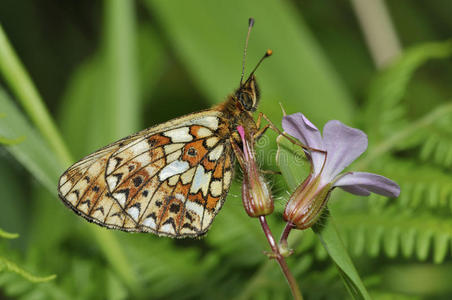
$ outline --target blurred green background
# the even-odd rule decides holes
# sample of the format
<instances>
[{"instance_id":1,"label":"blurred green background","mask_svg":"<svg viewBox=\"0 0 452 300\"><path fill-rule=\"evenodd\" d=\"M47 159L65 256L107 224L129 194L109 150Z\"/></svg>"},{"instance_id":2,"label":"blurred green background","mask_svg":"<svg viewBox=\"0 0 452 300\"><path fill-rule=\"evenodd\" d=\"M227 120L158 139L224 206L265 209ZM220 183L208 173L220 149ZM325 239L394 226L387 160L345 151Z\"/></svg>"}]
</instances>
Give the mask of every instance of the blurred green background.
<instances>
[{"instance_id":1,"label":"blurred green background","mask_svg":"<svg viewBox=\"0 0 452 300\"><path fill-rule=\"evenodd\" d=\"M351 168L380 173L398 182L403 190L400 199L362 198L334 191L330 207L338 229L367 288L374 299L450 299L452 295L452 134L452 63L451 59L452 5L449 0L417 1L297 1L211 1L107 0L103 1L1 0L0 5L0 23L10 42L0 39L0 142L14 140L20 143L0 147L0 229L21 235L16 239L0 238L0 299L290 299L289 290L276 263L262 254L268 247L255 219L248 218L241 205L238 175L223 208L206 237L199 240L174 240L142 234L130 234L99 229L66 209L56 195L57 178L72 162L109 143L146 127L219 103L238 86L248 17L257 20L249 42L247 65L248 72L269 47L275 53L256 72L262 93L260 109L279 125L282 116L279 101L289 113L302 112L321 128L327 120L336 119L369 133L369 151ZM296 232L290 241L296 253L287 260L306 299L346 299L350 297L330 259L313 232ZM39 107L23 76L8 64L14 60L4 48L8 44L13 47L56 124L57 131L44 124L47 116ZM281 213L288 197L286 184L273 177L277 211L268 219L275 234L279 234L283 226ZM269 132L260 144L258 152L264 168L274 168L275 134ZM43 283L12 267L12 263L36 276L58 275L55 279Z\"/></svg>"}]
</instances>

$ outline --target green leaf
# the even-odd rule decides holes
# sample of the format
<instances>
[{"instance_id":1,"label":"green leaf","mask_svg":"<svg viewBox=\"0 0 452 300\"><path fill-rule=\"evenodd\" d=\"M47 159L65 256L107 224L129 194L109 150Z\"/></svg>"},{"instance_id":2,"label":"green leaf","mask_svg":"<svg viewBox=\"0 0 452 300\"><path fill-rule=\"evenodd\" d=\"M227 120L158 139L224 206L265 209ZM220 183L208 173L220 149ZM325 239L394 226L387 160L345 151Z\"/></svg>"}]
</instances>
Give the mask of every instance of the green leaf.
<instances>
[{"instance_id":1,"label":"green leaf","mask_svg":"<svg viewBox=\"0 0 452 300\"><path fill-rule=\"evenodd\" d=\"M72 161L57 129L49 115L41 98L37 93L36 89L14 53L2 31L0 31L0 56L4 57L8 63L0 64L1 70L32 120L40 131L40 136L28 124L23 116L11 103L5 96L1 97L5 105L0 105L5 111L1 113L13 117L0 120L1 136L19 136L16 131L22 132L26 139L23 143L9 147L8 150L42 183L56 196L57 179L64 169ZM134 2L112 1L106 1L106 13L109 24L108 29L112 32L120 26L119 37L114 34L106 35L116 40L107 39L110 44L107 53L109 59L107 65L109 71L108 84L113 85L114 95L110 95L113 100L113 103L98 103L105 109L110 107L114 123L120 122L122 130L128 130L132 126L136 126L134 122L123 123L114 118L123 117L126 121L130 121L130 117L121 116L122 112L131 113L137 113L136 104L138 97L134 94L136 90L134 77L130 74L135 72L133 65L135 51L127 45L118 45L125 41L130 42L134 34L133 19L134 21ZM89 226L105 256L134 293L139 289L134 279L135 275L123 253L122 248L112 233L93 226ZM112 131L121 129L117 126L108 123L107 129L103 136L107 138L113 135ZM132 76L133 83L123 78L124 72L126 76ZM112 47L121 47L121 49L109 49ZM42 141L42 137L46 138L47 143Z\"/></svg>"},{"instance_id":2,"label":"green leaf","mask_svg":"<svg viewBox=\"0 0 452 300\"><path fill-rule=\"evenodd\" d=\"M340 237L333 222L332 218L329 214L329 210L325 209L319 220L312 228L319 238L331 258L336 265L340 274L343 279L347 289L354 299L370 299L369 295ZM306 164L297 164L299 153L298 148L295 152L291 151L291 146L283 137L278 137L278 147L277 162L284 178L288 184L289 190L293 191L296 187L295 183L301 184L304 179L299 177L306 173Z\"/></svg>"},{"instance_id":3,"label":"green leaf","mask_svg":"<svg viewBox=\"0 0 452 300\"><path fill-rule=\"evenodd\" d=\"M0 24L0 72L32 121L49 144L51 149L57 154L56 159L65 164L70 161L70 155L44 103L36 88L32 82L27 72L18 58L5 33Z\"/></svg>"},{"instance_id":4,"label":"green leaf","mask_svg":"<svg viewBox=\"0 0 452 300\"><path fill-rule=\"evenodd\" d=\"M248 73L269 47L273 50L273 56L263 63L257 72L262 93L261 110L269 114L275 121L280 119L278 102L283 101L288 111L304 111L313 121L323 123L332 118L350 121L353 112L350 96L346 90L297 10L291 3L286 1L256 0L246 1L234 0L223 3L199 0L189 1L171 1L146 0L144 2L166 33L176 54L185 65L194 81L212 104L217 104L239 86L244 43L249 17L255 18L255 25L249 41L246 69Z\"/></svg>"},{"instance_id":5,"label":"green leaf","mask_svg":"<svg viewBox=\"0 0 452 300\"><path fill-rule=\"evenodd\" d=\"M56 185L58 177L64 170L60 163L55 163L55 157L49 146L44 142L42 138L32 127L3 89L0 86L0 108L6 117L0 119L0 135L9 138L11 137L24 136L25 138L21 143L5 146L8 151L39 181L50 191L56 192Z\"/></svg>"}]
</instances>

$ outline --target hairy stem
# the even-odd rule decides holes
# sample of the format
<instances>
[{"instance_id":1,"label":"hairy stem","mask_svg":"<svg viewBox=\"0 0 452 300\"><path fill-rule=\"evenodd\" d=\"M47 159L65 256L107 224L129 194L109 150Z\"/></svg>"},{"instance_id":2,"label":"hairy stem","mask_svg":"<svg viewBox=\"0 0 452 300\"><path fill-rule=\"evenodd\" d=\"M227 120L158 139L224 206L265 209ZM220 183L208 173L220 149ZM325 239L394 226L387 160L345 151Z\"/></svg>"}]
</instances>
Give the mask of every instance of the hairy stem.
<instances>
[{"instance_id":1,"label":"hairy stem","mask_svg":"<svg viewBox=\"0 0 452 300\"><path fill-rule=\"evenodd\" d=\"M259 219L260 223L272 250L272 258L275 258L279 265L289 285L294 299L297 300L302 300L303 298L296 281L289 269L286 262L284 258L280 253L278 246L275 240L267 223L265 216L260 216Z\"/></svg>"}]
</instances>

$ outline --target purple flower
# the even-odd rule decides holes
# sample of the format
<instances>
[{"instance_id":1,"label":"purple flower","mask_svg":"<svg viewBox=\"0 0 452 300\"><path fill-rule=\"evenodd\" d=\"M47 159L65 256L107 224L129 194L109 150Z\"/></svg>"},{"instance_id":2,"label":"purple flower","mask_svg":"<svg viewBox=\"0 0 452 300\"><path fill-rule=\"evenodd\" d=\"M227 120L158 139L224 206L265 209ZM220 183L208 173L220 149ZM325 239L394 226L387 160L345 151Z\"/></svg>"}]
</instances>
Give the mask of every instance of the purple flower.
<instances>
[{"instance_id":1,"label":"purple flower","mask_svg":"<svg viewBox=\"0 0 452 300\"><path fill-rule=\"evenodd\" d=\"M318 130L301 112L283 117L282 126L287 133L296 138L303 144L312 149L304 151L312 163L311 173L308 177L295 191L290 198L284 213L285 220L294 224L297 228L302 229L308 228L316 222L327 202L331 190L337 187L356 195L367 196L372 192L390 197L397 197L400 193L400 187L393 181L380 175L364 172L351 172L341 173L347 166L355 160L367 149L368 143L366 134L360 130L349 127L336 120L329 121L323 128L323 138ZM322 150L323 152L314 150Z\"/></svg>"}]
</instances>

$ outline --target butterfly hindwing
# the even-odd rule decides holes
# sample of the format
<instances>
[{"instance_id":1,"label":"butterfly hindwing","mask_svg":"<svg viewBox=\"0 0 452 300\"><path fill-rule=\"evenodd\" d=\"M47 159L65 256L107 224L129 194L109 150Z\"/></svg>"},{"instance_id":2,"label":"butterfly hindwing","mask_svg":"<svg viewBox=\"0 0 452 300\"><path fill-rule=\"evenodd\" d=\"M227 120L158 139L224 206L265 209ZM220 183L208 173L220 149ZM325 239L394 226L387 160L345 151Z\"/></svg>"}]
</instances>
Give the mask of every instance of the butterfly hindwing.
<instances>
[{"instance_id":1,"label":"butterfly hindwing","mask_svg":"<svg viewBox=\"0 0 452 300\"><path fill-rule=\"evenodd\" d=\"M149 232L176 237L198 236L206 232L224 202L232 177L233 155L228 137L219 135L222 117L218 111L210 110L182 117L148 129L106 147L83 159L67 170L60 179L59 192L64 202L74 210L89 220L104 226L128 231ZM90 177L88 181L83 177Z\"/></svg>"}]
</instances>

